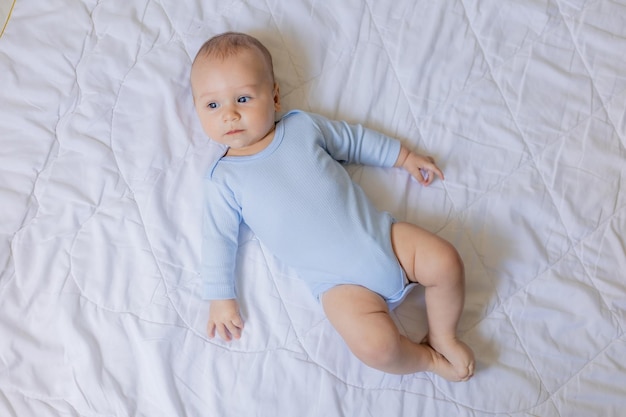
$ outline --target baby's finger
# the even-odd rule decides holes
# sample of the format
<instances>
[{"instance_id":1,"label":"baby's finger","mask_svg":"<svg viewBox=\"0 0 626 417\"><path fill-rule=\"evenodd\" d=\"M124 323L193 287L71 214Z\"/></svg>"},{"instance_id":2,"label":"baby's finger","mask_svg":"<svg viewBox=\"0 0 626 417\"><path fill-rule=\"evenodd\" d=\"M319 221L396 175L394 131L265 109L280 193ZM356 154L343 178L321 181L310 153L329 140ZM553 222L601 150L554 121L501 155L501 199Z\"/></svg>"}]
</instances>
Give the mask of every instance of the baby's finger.
<instances>
[{"instance_id":1,"label":"baby's finger","mask_svg":"<svg viewBox=\"0 0 626 417\"><path fill-rule=\"evenodd\" d=\"M212 322L208 322L207 327L207 334L210 339L213 339L215 336L215 331L216 327L214 322L210 321Z\"/></svg>"},{"instance_id":2,"label":"baby's finger","mask_svg":"<svg viewBox=\"0 0 626 417\"><path fill-rule=\"evenodd\" d=\"M240 329L243 329L244 326L243 321L239 315L237 317L233 318L231 322L232 322L233 325Z\"/></svg>"},{"instance_id":3,"label":"baby's finger","mask_svg":"<svg viewBox=\"0 0 626 417\"><path fill-rule=\"evenodd\" d=\"M217 332L222 339L226 341L231 341L231 335L227 328L227 326L221 323L217 325Z\"/></svg>"},{"instance_id":4,"label":"baby's finger","mask_svg":"<svg viewBox=\"0 0 626 417\"><path fill-rule=\"evenodd\" d=\"M433 164L433 170L434 174L436 174L441 180L445 180L445 178L443 172L437 166Z\"/></svg>"},{"instance_id":5,"label":"baby's finger","mask_svg":"<svg viewBox=\"0 0 626 417\"><path fill-rule=\"evenodd\" d=\"M236 339L240 339L243 327L243 324L240 318L238 318L233 320L229 323L226 323L226 326L231 335Z\"/></svg>"},{"instance_id":6,"label":"baby's finger","mask_svg":"<svg viewBox=\"0 0 626 417\"><path fill-rule=\"evenodd\" d=\"M425 169L434 175L430 175L434 181L434 176L435 174L442 180L445 180L444 175L440 168L437 166L433 158L428 156L427 160L431 162L425 166L424 169Z\"/></svg>"},{"instance_id":7,"label":"baby's finger","mask_svg":"<svg viewBox=\"0 0 626 417\"><path fill-rule=\"evenodd\" d=\"M427 186L433 181L434 177L428 170L420 168L419 170L419 174L421 177L421 181L419 178L418 180L422 185Z\"/></svg>"}]
</instances>

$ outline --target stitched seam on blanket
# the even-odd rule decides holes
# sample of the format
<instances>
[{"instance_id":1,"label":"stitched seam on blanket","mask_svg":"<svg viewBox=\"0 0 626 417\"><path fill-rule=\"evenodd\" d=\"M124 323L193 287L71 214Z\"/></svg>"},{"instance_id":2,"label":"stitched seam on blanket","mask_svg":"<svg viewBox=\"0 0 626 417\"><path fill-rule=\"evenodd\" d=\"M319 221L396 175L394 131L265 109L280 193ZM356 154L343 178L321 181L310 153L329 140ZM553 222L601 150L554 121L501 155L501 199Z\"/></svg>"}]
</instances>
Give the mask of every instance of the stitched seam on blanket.
<instances>
[{"instance_id":1,"label":"stitched seam on blanket","mask_svg":"<svg viewBox=\"0 0 626 417\"><path fill-rule=\"evenodd\" d=\"M584 236L577 240L573 237L564 220L553 192L549 187L542 171L536 167L535 168L543 183L544 187L550 198L551 202L554 206L559 219L564 230L567 234L567 240L570 245L568 249L562 253L556 261L550 264L546 271L563 260L569 254L573 254L582 266L586 276L594 289L618 326L619 332L623 332L617 316L617 312L612 309L600 290L599 290L582 258L577 250L577 246L592 235L604 225L619 215L617 211L613 215L601 222L591 231ZM554 405L554 394L565 387L567 383L578 375L588 366L589 362L575 373L568 381L564 382L553 392L550 391L527 348L516 327L508 314L505 314L515 334L518 341L524 350L527 358L531 364L541 384L541 391L546 391L549 395L545 401L551 401ZM605 112L616 133L618 130L611 118L606 104L597 88L590 70L576 43L572 30L559 7L559 13L565 26L569 33L577 54L581 61L591 81L594 91L601 102L602 108ZM550 145L543 146L543 149L533 151L526 138L500 85L494 77L494 82L498 89L510 114L531 157L528 163L535 164L537 159ZM540 272L532 279L504 300L499 297L501 304L505 303L541 276L543 272ZM567 131L572 131L578 126L585 122L599 111L595 110L590 113L589 117L586 117ZM470 23L470 27L476 38L479 45L484 54L484 49L471 23L469 18ZM597 357L607 350L616 340L612 338L608 345L598 352ZM493 74L493 69L488 61L487 64ZM541 401L534 406L537 406L545 402ZM476 325L488 315L479 320ZM463 6L465 10L465 4L462 0ZM497 306L494 311L499 308ZM568 132L561 132L564 134Z\"/></svg>"},{"instance_id":2,"label":"stitched seam on blanket","mask_svg":"<svg viewBox=\"0 0 626 417\"><path fill-rule=\"evenodd\" d=\"M590 79L591 84L599 99L605 112L606 112L608 121L610 122L616 133L621 140L622 144L625 142L617 125L611 118L611 113L596 84L596 81L591 70L589 65L581 51L579 45L576 40L573 29L572 29L570 20L566 17L561 9L561 5L557 1L557 7L570 36L571 36L573 46L581 61Z\"/></svg>"},{"instance_id":3,"label":"stitched seam on blanket","mask_svg":"<svg viewBox=\"0 0 626 417\"><path fill-rule=\"evenodd\" d=\"M538 152L532 149L527 138L519 124L518 120L506 96L503 91L501 86L493 75L493 70L491 65L487 60L487 64L495 84L499 91L505 105L511 116L512 120L518 131L530 156L530 165L534 165L535 172L537 172L550 199L552 204L555 208L560 223L567 235L567 238L570 244L570 249L574 245L574 240L564 221L553 192L548 185L543 172L536 166L537 157L550 145L545 145L543 149ZM478 37L474 28L471 24L471 19L469 26L477 41L477 45L481 48L483 55L485 55L485 50ZM465 3L461 2L466 14L467 15Z\"/></svg>"},{"instance_id":4,"label":"stitched seam on blanket","mask_svg":"<svg viewBox=\"0 0 626 417\"><path fill-rule=\"evenodd\" d=\"M17 0L13 0L12 4L11 5L7 14L6 19L0 31L0 38L2 37L5 31L12 14L13 10Z\"/></svg>"},{"instance_id":5,"label":"stitched seam on blanket","mask_svg":"<svg viewBox=\"0 0 626 417\"><path fill-rule=\"evenodd\" d=\"M569 232L566 228L561 214L558 209L554 197L548 188L545 178L536 165L535 162L536 155L533 154L532 149L527 140L509 103L500 85L497 80L493 75L493 68L488 59L485 64L489 67L489 72L503 100L503 102L510 114L514 124L519 133L529 155L531 155L531 165L535 165L535 169L539 174L544 186L550 197L552 204L556 207L557 215L567 234L568 241L571 249L572 240ZM509 314L502 310L513 331L518 342L524 351L526 358L531 364L538 380L540 384L540 392L548 392L548 399L552 399L552 394L548 391L546 383L543 376L539 370L522 339ZM470 29L483 56L486 56L485 49L469 17L466 6L464 1L461 2ZM499 295L498 297L502 305L512 298L512 295L503 300ZM528 282L523 287L527 286L542 274L539 274ZM543 402L539 401L533 406L537 406Z\"/></svg>"},{"instance_id":6,"label":"stitched seam on blanket","mask_svg":"<svg viewBox=\"0 0 626 417\"><path fill-rule=\"evenodd\" d=\"M609 122L620 140L620 144L624 146L625 141L621 134L620 130L614 120L611 119L611 113L597 86L589 65L581 51L579 45L576 41L571 23L564 14L559 3L557 6L567 29L571 37L574 48L581 60L582 64L590 79L592 87L596 93ZM596 291L617 325L619 330L623 331L619 318L618 313L615 309L612 309L610 304L605 297L603 293L598 287L593 275L586 265L579 251L574 247L573 251L578 260L581 264L585 273L591 284ZM594 234L604 224L609 222L602 221L596 228L581 239L578 244L582 243L585 239ZM615 218L621 209L617 209L608 220L610 221Z\"/></svg>"}]
</instances>

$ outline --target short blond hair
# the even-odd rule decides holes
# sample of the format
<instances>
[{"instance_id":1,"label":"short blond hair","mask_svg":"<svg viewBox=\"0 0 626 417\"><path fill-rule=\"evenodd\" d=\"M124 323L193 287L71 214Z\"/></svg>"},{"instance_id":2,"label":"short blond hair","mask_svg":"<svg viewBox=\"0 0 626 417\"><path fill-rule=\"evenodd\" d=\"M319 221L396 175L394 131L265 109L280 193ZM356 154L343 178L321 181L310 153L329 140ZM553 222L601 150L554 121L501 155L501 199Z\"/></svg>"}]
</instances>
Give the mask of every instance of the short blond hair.
<instances>
[{"instance_id":1,"label":"short blond hair","mask_svg":"<svg viewBox=\"0 0 626 417\"><path fill-rule=\"evenodd\" d=\"M208 39L201 47L195 57L194 64L199 57L225 59L233 56L242 50L246 49L251 50L256 49L262 54L267 66L269 72L271 76L272 83L274 83L274 74L272 57L268 49L256 38L247 34L238 32L225 32Z\"/></svg>"}]
</instances>

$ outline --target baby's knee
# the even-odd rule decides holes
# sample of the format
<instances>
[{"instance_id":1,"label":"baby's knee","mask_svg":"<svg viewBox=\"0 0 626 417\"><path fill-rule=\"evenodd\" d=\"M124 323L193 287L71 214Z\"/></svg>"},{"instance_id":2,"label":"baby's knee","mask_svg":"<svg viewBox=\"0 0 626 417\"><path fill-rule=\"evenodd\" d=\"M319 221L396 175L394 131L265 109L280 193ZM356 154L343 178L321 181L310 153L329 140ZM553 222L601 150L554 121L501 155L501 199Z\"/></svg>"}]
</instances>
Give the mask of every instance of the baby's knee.
<instances>
[{"instance_id":1,"label":"baby's knee","mask_svg":"<svg viewBox=\"0 0 626 417\"><path fill-rule=\"evenodd\" d=\"M449 280L451 284L457 283L464 280L464 264L462 259L455 247L451 243L445 242L435 259L434 266L435 270L433 275L439 279L437 280L445 279Z\"/></svg>"},{"instance_id":2,"label":"baby's knee","mask_svg":"<svg viewBox=\"0 0 626 417\"><path fill-rule=\"evenodd\" d=\"M447 252L445 256L447 258L446 260L447 268L455 272L462 274L464 270L464 264L462 259L460 255L456 249L452 244L449 244Z\"/></svg>"},{"instance_id":3,"label":"baby's knee","mask_svg":"<svg viewBox=\"0 0 626 417\"><path fill-rule=\"evenodd\" d=\"M364 363L369 366L376 369L385 371L392 368L400 353L400 347L396 338L382 338L372 339L364 342L358 346L352 348L352 350L356 357Z\"/></svg>"}]
</instances>

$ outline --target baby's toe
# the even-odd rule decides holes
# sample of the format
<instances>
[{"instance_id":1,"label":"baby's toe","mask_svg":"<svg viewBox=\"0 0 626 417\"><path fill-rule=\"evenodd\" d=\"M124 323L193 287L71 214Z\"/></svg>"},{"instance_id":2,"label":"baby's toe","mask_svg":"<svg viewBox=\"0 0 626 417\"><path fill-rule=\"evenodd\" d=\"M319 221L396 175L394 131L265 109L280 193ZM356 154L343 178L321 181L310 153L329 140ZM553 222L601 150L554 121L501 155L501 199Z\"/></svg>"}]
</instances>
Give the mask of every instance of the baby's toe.
<instances>
[{"instance_id":1,"label":"baby's toe","mask_svg":"<svg viewBox=\"0 0 626 417\"><path fill-rule=\"evenodd\" d=\"M467 367L463 368L459 374L458 376L459 376L460 381L466 381L473 377L474 373L474 362L471 362Z\"/></svg>"}]
</instances>

